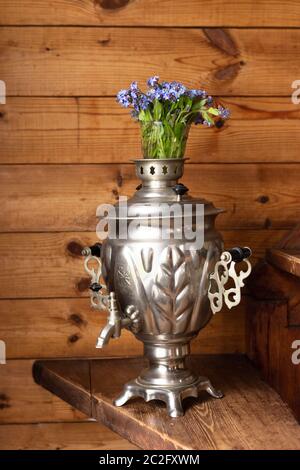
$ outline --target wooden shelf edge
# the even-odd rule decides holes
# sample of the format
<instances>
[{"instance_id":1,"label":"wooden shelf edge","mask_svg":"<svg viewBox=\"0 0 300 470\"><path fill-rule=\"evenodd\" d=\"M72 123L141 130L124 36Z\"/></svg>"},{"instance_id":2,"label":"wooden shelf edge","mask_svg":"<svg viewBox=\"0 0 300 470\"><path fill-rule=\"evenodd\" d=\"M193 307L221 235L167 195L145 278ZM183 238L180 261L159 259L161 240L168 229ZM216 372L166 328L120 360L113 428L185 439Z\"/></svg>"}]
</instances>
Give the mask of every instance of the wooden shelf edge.
<instances>
[{"instance_id":1,"label":"wooden shelf edge","mask_svg":"<svg viewBox=\"0 0 300 470\"><path fill-rule=\"evenodd\" d=\"M273 248L266 251L266 258L268 262L282 270L290 274L300 277L300 251L291 250L277 249Z\"/></svg>"},{"instance_id":2,"label":"wooden shelf edge","mask_svg":"<svg viewBox=\"0 0 300 470\"><path fill-rule=\"evenodd\" d=\"M208 356L191 356L191 365L194 370L209 377L215 385L223 390L226 397L221 400L213 400L204 393L197 399L184 399L185 416L173 420L168 416L164 404L158 401L145 403L142 399L134 399L122 407L114 407L113 400L121 391L124 383L137 375L143 364L143 358L86 359L74 360L37 361L33 367L33 375L37 383L85 413L108 427L142 449L200 449L300 449L300 427L290 411L274 390L263 381L245 356L235 355L224 355Z\"/></svg>"}]
</instances>

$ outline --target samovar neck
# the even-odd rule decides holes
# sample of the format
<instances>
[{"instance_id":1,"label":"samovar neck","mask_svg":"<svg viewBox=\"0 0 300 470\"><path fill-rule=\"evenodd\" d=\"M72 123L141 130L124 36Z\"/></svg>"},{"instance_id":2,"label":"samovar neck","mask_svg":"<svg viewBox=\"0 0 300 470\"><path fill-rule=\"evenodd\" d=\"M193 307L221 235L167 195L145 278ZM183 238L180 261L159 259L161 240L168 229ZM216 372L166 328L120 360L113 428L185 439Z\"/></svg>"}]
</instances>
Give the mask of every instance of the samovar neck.
<instances>
[{"instance_id":1,"label":"samovar neck","mask_svg":"<svg viewBox=\"0 0 300 470\"><path fill-rule=\"evenodd\" d=\"M152 189L161 189L174 186L182 176L184 171L184 163L187 159L178 158L173 159L144 159L134 160L136 168L136 175L142 182L143 187L146 187Z\"/></svg>"}]
</instances>

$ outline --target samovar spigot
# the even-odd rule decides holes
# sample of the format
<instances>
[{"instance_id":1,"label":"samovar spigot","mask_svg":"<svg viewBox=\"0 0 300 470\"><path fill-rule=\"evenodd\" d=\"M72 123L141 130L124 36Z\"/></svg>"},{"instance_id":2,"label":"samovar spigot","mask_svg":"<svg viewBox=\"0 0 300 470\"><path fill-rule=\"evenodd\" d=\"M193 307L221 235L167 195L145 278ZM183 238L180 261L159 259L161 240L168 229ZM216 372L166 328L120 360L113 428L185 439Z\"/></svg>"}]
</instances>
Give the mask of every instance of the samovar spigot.
<instances>
[{"instance_id":1,"label":"samovar spigot","mask_svg":"<svg viewBox=\"0 0 300 470\"><path fill-rule=\"evenodd\" d=\"M108 308L109 313L108 317L108 321L105 327L101 331L97 341L96 348L102 348L109 343L110 338L119 338L121 334L121 329L129 325L132 321L130 317L126 317L122 318L114 292L110 292L109 296L107 310Z\"/></svg>"}]
</instances>

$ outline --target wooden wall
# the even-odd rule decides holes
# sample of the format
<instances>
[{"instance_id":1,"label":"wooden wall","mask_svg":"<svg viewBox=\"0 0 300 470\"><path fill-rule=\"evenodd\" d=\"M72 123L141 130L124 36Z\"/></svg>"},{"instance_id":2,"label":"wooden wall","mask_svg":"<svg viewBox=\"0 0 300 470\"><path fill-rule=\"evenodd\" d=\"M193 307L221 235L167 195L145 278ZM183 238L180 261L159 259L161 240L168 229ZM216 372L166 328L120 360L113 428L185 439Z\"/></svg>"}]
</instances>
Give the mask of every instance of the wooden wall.
<instances>
[{"instance_id":1,"label":"wooden wall","mask_svg":"<svg viewBox=\"0 0 300 470\"><path fill-rule=\"evenodd\" d=\"M7 343L8 364L0 367L0 432L5 446L48 446L54 435L62 436L60 447L78 446L79 441L88 443L95 428L77 428L84 416L32 383L31 366L34 358L140 354L142 348L133 337L125 332L119 341L113 341L103 352L94 348L96 336L106 317L89 308L87 282L80 255L81 247L95 240L95 209L100 202L114 202L120 194L131 194L137 183L129 158L139 157L139 130L125 111L115 103L114 94L134 79L144 82L149 75L158 74L165 79L178 79L193 87L201 86L220 98L232 111L231 121L220 130L193 128L187 153L191 158L184 181L195 196L204 196L228 211L218 219L227 245L247 244L253 248L255 258L263 255L265 248L273 245L300 217L299 154L300 134L299 129L300 107L291 103L292 82L300 77L300 2L273 0L184 0L0 0L0 79L7 83L7 105L0 105L0 263L0 338ZM245 352L244 313L246 297L238 310L221 312L199 336L192 347L196 353ZM92 441L94 446L126 445L109 433L107 439ZM20 423L20 442L13 444L14 440L9 423ZM70 440L64 437L60 422L68 422ZM43 425L41 435L37 430L40 422L57 424Z\"/></svg>"}]
</instances>

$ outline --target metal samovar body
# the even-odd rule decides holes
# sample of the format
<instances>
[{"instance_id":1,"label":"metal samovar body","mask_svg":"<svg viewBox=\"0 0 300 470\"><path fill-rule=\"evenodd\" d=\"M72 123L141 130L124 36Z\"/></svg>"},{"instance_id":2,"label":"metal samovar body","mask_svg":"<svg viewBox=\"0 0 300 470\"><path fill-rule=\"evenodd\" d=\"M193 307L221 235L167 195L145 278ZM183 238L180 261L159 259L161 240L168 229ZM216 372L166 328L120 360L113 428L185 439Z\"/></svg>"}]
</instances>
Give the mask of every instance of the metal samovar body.
<instances>
[{"instance_id":1,"label":"metal samovar body","mask_svg":"<svg viewBox=\"0 0 300 470\"><path fill-rule=\"evenodd\" d=\"M103 243L84 250L86 268L92 278L91 299L93 307L100 309L106 308L109 312L107 324L101 332L96 347L104 347L110 339L119 337L123 328L129 329L144 345L144 353L150 365L135 379L125 385L122 395L114 401L117 406L124 405L132 396L140 396L146 400L161 399L167 404L169 414L173 417L183 415L182 400L188 396L197 397L200 390L205 390L216 399L222 397L222 393L214 388L207 378L196 376L186 365L185 360L190 351L190 342L210 320L213 314L221 309L224 301L230 308L238 303L243 280L250 272L251 268L248 259L246 272L235 273L234 264L248 257L251 253L248 248L236 248L223 253L223 239L215 227L215 218L222 211L206 200L193 198L188 195L188 189L177 181L183 175L184 159L155 160L145 159L135 161L137 175L142 181L133 197L129 199L125 216L120 204L116 204L115 227L114 237L109 234ZM178 235L178 218L183 221L182 215L171 212L167 238L163 233L164 223L161 207L173 207L174 202L181 207L188 203L192 209L192 229L203 233L203 244L194 250L182 229ZM92 259L98 261L98 270L89 267ZM228 290L225 286L230 277L235 287ZM119 236L125 225L128 237ZM202 217L196 218L198 207L202 208ZM100 283L101 275L105 282L105 286ZM149 214L152 222L149 228ZM138 206L138 217L135 211Z\"/></svg>"}]
</instances>

